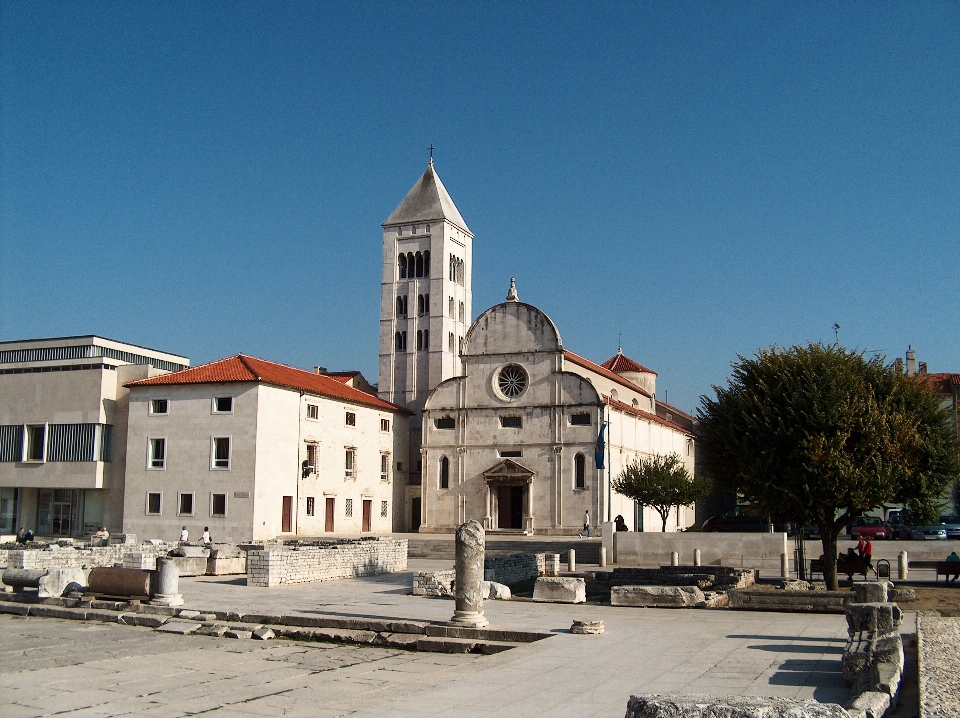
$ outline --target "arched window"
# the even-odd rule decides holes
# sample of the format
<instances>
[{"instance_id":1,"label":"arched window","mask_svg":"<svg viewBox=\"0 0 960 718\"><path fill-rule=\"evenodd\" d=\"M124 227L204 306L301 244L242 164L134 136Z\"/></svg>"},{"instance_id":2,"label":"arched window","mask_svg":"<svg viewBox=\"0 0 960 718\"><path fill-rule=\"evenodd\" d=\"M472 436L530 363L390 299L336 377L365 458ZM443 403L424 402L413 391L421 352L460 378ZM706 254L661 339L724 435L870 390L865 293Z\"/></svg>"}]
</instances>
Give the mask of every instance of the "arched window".
<instances>
[{"instance_id":1,"label":"arched window","mask_svg":"<svg viewBox=\"0 0 960 718\"><path fill-rule=\"evenodd\" d=\"M401 332L395 332L395 351L399 352L403 351L402 344L402 337Z\"/></svg>"},{"instance_id":2,"label":"arched window","mask_svg":"<svg viewBox=\"0 0 960 718\"><path fill-rule=\"evenodd\" d=\"M430 294L424 294L424 312L425 316L430 314Z\"/></svg>"},{"instance_id":3,"label":"arched window","mask_svg":"<svg viewBox=\"0 0 960 718\"><path fill-rule=\"evenodd\" d=\"M400 254L398 258L399 272L399 276L401 279L406 278L407 274L407 260L405 254Z\"/></svg>"},{"instance_id":4,"label":"arched window","mask_svg":"<svg viewBox=\"0 0 960 718\"><path fill-rule=\"evenodd\" d=\"M448 336L448 352L453 353L455 349L455 338L453 333L449 331Z\"/></svg>"},{"instance_id":5,"label":"arched window","mask_svg":"<svg viewBox=\"0 0 960 718\"><path fill-rule=\"evenodd\" d=\"M397 318L405 316L404 305L404 298L398 296L396 300L396 308Z\"/></svg>"},{"instance_id":6,"label":"arched window","mask_svg":"<svg viewBox=\"0 0 960 718\"><path fill-rule=\"evenodd\" d=\"M403 303L403 314L405 317L408 313L408 299L406 295L402 297Z\"/></svg>"},{"instance_id":7,"label":"arched window","mask_svg":"<svg viewBox=\"0 0 960 718\"><path fill-rule=\"evenodd\" d=\"M463 302L459 302L459 320L462 324L465 322L465 306Z\"/></svg>"},{"instance_id":8,"label":"arched window","mask_svg":"<svg viewBox=\"0 0 960 718\"><path fill-rule=\"evenodd\" d=\"M440 458L439 467L439 489L449 489L449 460L446 456Z\"/></svg>"},{"instance_id":9,"label":"arched window","mask_svg":"<svg viewBox=\"0 0 960 718\"><path fill-rule=\"evenodd\" d=\"M574 458L575 482L575 489L582 489L586 488L586 460L584 454L578 452Z\"/></svg>"},{"instance_id":10,"label":"arched window","mask_svg":"<svg viewBox=\"0 0 960 718\"><path fill-rule=\"evenodd\" d=\"M423 259L423 255L418 251L415 256L415 277L424 277L423 270L424 266Z\"/></svg>"},{"instance_id":11,"label":"arched window","mask_svg":"<svg viewBox=\"0 0 960 718\"><path fill-rule=\"evenodd\" d=\"M423 331L419 330L417 332L417 349L419 350L423 349Z\"/></svg>"},{"instance_id":12,"label":"arched window","mask_svg":"<svg viewBox=\"0 0 960 718\"><path fill-rule=\"evenodd\" d=\"M424 312L424 295L420 294L418 297L418 303L417 307L418 315L422 316Z\"/></svg>"},{"instance_id":13,"label":"arched window","mask_svg":"<svg viewBox=\"0 0 960 718\"><path fill-rule=\"evenodd\" d=\"M430 252L425 250L423 254L424 260L424 269L423 276L427 277L430 276Z\"/></svg>"},{"instance_id":14,"label":"arched window","mask_svg":"<svg viewBox=\"0 0 960 718\"><path fill-rule=\"evenodd\" d=\"M407 348L407 331L402 331L401 334L401 344L402 346L401 351L406 352Z\"/></svg>"},{"instance_id":15,"label":"arched window","mask_svg":"<svg viewBox=\"0 0 960 718\"><path fill-rule=\"evenodd\" d=\"M407 278L415 278L415 258L413 253L409 252L407 255Z\"/></svg>"},{"instance_id":16,"label":"arched window","mask_svg":"<svg viewBox=\"0 0 960 718\"><path fill-rule=\"evenodd\" d=\"M639 402L635 397L632 401L632 404L633 408L638 409L639 407Z\"/></svg>"},{"instance_id":17,"label":"arched window","mask_svg":"<svg viewBox=\"0 0 960 718\"><path fill-rule=\"evenodd\" d=\"M423 349L429 349L429 330L423 330Z\"/></svg>"},{"instance_id":18,"label":"arched window","mask_svg":"<svg viewBox=\"0 0 960 718\"><path fill-rule=\"evenodd\" d=\"M616 401L618 397L618 394L616 389L611 389L610 396L610 398Z\"/></svg>"}]
</instances>

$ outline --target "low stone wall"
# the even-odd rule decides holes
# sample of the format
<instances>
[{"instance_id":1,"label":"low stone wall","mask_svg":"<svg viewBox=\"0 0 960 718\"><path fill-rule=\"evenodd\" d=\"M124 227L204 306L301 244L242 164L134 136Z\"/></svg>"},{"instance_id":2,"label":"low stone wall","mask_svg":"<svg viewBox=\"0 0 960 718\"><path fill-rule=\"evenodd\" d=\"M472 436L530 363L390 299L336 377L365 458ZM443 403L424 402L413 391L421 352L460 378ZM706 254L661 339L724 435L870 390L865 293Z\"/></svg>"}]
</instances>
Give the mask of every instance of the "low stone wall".
<instances>
[{"instance_id":1,"label":"low stone wall","mask_svg":"<svg viewBox=\"0 0 960 718\"><path fill-rule=\"evenodd\" d=\"M512 585L531 578L537 578L545 573L545 553L517 553L506 557L486 556L484 562L484 579L507 585Z\"/></svg>"},{"instance_id":2,"label":"low stone wall","mask_svg":"<svg viewBox=\"0 0 960 718\"><path fill-rule=\"evenodd\" d=\"M917 616L918 660L919 665L920 715L924 718L954 718L960 714L960 657L956 648L960 643L960 618L944 617L935 612L920 612Z\"/></svg>"},{"instance_id":3,"label":"low stone wall","mask_svg":"<svg viewBox=\"0 0 960 718\"><path fill-rule=\"evenodd\" d=\"M11 568L21 568L34 570L72 568L111 567L117 565L124 565L125 554L136 552L141 553L145 556L154 559L158 556L164 556L177 545L163 543L153 544L144 544L133 546L121 543L117 543L106 546L94 547L61 547L53 543L45 549L8 550L7 566Z\"/></svg>"},{"instance_id":4,"label":"low stone wall","mask_svg":"<svg viewBox=\"0 0 960 718\"><path fill-rule=\"evenodd\" d=\"M642 568L616 567L610 573L610 586L696 586L701 589L728 590L753 586L756 581L756 571L752 569L740 569L727 566L662 566L658 568Z\"/></svg>"},{"instance_id":5,"label":"low stone wall","mask_svg":"<svg viewBox=\"0 0 960 718\"><path fill-rule=\"evenodd\" d=\"M775 697L741 696L723 697L691 694L687 695L649 695L631 696L627 704L626 718L705 718L716 716L727 718L756 718L761 715L767 718L849 718L850 714L839 705L820 703L815 700L797 700Z\"/></svg>"},{"instance_id":6,"label":"low stone wall","mask_svg":"<svg viewBox=\"0 0 960 718\"><path fill-rule=\"evenodd\" d=\"M793 555L792 546L788 552L787 533L756 533L686 532L668 533L638 532L613 532L604 538L609 558L618 565L655 567L671 563L672 552L678 552L681 562L692 563L695 549L701 549L701 564L772 570L780 572L781 554Z\"/></svg>"},{"instance_id":7,"label":"low stone wall","mask_svg":"<svg viewBox=\"0 0 960 718\"><path fill-rule=\"evenodd\" d=\"M897 605L886 601L889 585L885 582L858 587L857 596L880 599L874 602L847 604L846 611L849 639L844 651L842 660L844 680L850 688L851 694L848 710L854 718L879 718L899 704L899 694L905 662L901 633L902 613ZM942 714L954 716L956 711ZM921 705L921 715L926 715ZM950 650L955 653L955 644Z\"/></svg>"},{"instance_id":8,"label":"low stone wall","mask_svg":"<svg viewBox=\"0 0 960 718\"><path fill-rule=\"evenodd\" d=\"M247 556L247 586L271 587L286 584L305 583L404 571L407 567L407 540L377 537L359 539L276 546L248 551Z\"/></svg>"},{"instance_id":9,"label":"low stone wall","mask_svg":"<svg viewBox=\"0 0 960 718\"><path fill-rule=\"evenodd\" d=\"M419 596L453 596L453 584L455 580L456 573L455 569L444 570L431 572L415 572L413 582L413 594Z\"/></svg>"},{"instance_id":10,"label":"low stone wall","mask_svg":"<svg viewBox=\"0 0 960 718\"><path fill-rule=\"evenodd\" d=\"M847 604L853 600L853 593L849 591L802 591L775 589L735 589L728 592L729 608L745 610L816 613L844 613Z\"/></svg>"}]
</instances>

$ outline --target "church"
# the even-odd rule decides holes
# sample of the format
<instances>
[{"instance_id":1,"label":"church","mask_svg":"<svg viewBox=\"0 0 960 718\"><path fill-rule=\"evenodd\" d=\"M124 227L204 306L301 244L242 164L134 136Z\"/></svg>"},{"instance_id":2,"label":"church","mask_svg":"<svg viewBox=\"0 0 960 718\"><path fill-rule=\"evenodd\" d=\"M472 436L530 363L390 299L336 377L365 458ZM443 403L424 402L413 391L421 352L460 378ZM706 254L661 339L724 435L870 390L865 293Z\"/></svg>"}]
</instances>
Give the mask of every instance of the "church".
<instances>
[{"instance_id":1,"label":"church","mask_svg":"<svg viewBox=\"0 0 960 718\"><path fill-rule=\"evenodd\" d=\"M592 527L621 515L632 530L661 527L653 511L613 492L611 482L628 464L641 457L674 452L694 474L694 418L656 399L656 372L619 353L600 365L564 348L559 330L543 310L520 301L513 279L504 303L491 307L470 323L473 236L437 174L431 160L426 171L383 225L383 254L378 391L381 398L412 411L405 487L396 523L408 531L446 533L471 518L480 521L489 532L566 535L580 533L587 513ZM680 507L668 521L668 530L681 530L695 522L693 507Z\"/></svg>"}]
</instances>

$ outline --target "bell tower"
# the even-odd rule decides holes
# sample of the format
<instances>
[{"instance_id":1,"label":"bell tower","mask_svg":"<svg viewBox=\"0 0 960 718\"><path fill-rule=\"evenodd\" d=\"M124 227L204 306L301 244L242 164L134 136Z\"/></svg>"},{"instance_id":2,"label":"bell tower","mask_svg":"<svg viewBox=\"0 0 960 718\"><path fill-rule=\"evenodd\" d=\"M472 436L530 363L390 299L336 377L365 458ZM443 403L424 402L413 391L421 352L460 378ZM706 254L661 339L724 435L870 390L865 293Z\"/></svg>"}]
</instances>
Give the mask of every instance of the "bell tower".
<instances>
[{"instance_id":1,"label":"bell tower","mask_svg":"<svg viewBox=\"0 0 960 718\"><path fill-rule=\"evenodd\" d=\"M380 346L378 388L380 397L416 412L410 423L411 432L409 472L412 478L420 473L421 411L430 392L442 381L461 374L460 352L462 340L472 320L472 298L471 281L473 236L437 174L431 157L426 171L383 224L383 264L381 292Z\"/></svg>"}]
</instances>

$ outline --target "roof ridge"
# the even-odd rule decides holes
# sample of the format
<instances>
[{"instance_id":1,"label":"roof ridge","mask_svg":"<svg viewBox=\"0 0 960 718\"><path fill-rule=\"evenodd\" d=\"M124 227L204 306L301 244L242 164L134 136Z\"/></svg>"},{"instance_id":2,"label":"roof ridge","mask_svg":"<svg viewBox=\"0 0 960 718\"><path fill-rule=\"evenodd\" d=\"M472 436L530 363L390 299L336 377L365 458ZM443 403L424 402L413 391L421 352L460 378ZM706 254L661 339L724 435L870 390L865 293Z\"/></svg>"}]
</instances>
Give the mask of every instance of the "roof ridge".
<instances>
[{"instance_id":1,"label":"roof ridge","mask_svg":"<svg viewBox=\"0 0 960 718\"><path fill-rule=\"evenodd\" d=\"M260 374L252 368L247 360L247 356L240 353L236 355L240 361L247 369L253 376L257 381L261 380Z\"/></svg>"}]
</instances>

